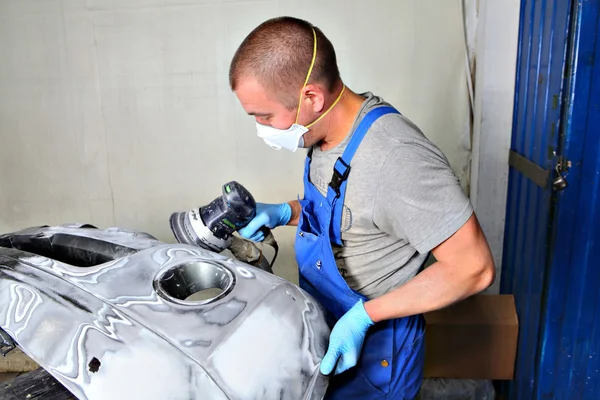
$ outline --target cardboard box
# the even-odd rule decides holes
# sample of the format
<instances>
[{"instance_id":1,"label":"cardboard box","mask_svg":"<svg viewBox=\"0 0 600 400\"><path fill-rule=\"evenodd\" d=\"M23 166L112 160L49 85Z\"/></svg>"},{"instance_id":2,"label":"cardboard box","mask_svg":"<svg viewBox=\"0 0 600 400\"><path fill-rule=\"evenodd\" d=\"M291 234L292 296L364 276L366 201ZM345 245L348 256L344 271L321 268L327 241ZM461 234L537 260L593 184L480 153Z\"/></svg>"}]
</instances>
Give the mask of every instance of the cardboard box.
<instances>
[{"instance_id":1,"label":"cardboard box","mask_svg":"<svg viewBox=\"0 0 600 400\"><path fill-rule=\"evenodd\" d=\"M424 378L480 379L513 380L518 334L518 320L513 295L476 295L447 308L426 314L426 346Z\"/></svg>"}]
</instances>

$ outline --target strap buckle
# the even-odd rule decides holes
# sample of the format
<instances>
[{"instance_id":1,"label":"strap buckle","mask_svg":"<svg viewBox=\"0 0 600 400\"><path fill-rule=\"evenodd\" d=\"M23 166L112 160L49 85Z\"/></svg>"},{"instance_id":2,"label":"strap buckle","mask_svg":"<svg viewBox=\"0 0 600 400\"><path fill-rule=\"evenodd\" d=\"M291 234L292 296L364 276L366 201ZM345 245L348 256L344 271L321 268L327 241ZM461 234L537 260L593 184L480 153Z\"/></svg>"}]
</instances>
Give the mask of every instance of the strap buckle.
<instances>
[{"instance_id":1,"label":"strap buckle","mask_svg":"<svg viewBox=\"0 0 600 400\"><path fill-rule=\"evenodd\" d=\"M346 181L349 175L351 167L340 157L337 158L336 165L338 161L345 167L345 171L342 173L339 172L334 163L333 173L331 181L329 185L335 192L337 196L340 196L340 188L343 182Z\"/></svg>"}]
</instances>

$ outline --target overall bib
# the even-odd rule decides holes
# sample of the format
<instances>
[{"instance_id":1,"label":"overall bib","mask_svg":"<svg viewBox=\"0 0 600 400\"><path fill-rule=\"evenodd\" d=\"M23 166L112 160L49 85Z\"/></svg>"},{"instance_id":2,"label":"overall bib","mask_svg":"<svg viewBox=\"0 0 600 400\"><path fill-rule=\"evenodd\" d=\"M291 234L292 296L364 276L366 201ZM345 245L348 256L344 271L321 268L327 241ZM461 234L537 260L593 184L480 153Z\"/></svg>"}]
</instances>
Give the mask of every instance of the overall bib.
<instances>
[{"instance_id":1,"label":"overall bib","mask_svg":"<svg viewBox=\"0 0 600 400\"><path fill-rule=\"evenodd\" d=\"M298 224L295 246L296 258L299 267L300 287L316 298L327 311L332 325L360 299L367 302L368 298L351 289L338 271L331 243L341 246L341 218L347 179L350 171L350 163L365 134L374 121L382 115L399 112L390 107L378 107L369 112L359 124L342 156L336 162L326 198L310 181L310 165L312 153L306 158L304 174L304 198L299 200L302 209ZM403 318L379 322L372 326L367 333L359 360L356 366L338 375L332 375L326 399L413 399L418 393L421 384L424 359L424 319L422 314Z\"/></svg>"}]
</instances>

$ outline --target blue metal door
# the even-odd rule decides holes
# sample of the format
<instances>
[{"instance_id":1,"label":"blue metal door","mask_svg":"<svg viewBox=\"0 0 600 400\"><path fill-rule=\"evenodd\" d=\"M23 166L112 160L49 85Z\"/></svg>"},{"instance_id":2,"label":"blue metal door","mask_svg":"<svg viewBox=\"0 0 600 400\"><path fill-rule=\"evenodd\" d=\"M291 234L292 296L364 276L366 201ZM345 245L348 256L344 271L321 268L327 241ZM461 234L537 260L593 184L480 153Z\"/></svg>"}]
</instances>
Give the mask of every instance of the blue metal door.
<instances>
[{"instance_id":1,"label":"blue metal door","mask_svg":"<svg viewBox=\"0 0 600 400\"><path fill-rule=\"evenodd\" d=\"M600 53L599 20L600 0L574 1L522 0L512 144L510 162L509 191L501 292L515 294L520 327L515 379L503 388L505 398L512 399L600 399L600 109L600 69L594 60ZM567 188L559 184L560 175L568 182Z\"/></svg>"}]
</instances>

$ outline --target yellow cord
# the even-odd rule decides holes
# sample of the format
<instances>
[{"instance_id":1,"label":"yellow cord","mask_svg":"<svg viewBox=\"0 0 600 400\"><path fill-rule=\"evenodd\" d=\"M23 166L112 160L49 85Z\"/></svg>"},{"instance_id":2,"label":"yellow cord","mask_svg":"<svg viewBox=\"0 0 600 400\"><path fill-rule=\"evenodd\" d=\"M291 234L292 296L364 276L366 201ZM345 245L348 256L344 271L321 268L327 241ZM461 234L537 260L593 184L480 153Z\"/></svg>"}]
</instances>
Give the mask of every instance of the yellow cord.
<instances>
[{"instance_id":1,"label":"yellow cord","mask_svg":"<svg viewBox=\"0 0 600 400\"><path fill-rule=\"evenodd\" d=\"M303 95L302 91L306 86L309 80L316 60L317 46L317 37L316 32L314 28L312 28L314 40L313 55L309 70L302 88L300 97L297 109L297 114L295 123L297 123L299 117ZM345 84L337 98L327 111L321 115L318 119L306 126L308 128L315 124L325 116L340 100L345 90Z\"/></svg>"},{"instance_id":2,"label":"yellow cord","mask_svg":"<svg viewBox=\"0 0 600 400\"><path fill-rule=\"evenodd\" d=\"M316 31L312 28L314 40L313 51L313 55L310 67L305 80L302 90L304 89L308 82L310 77L316 60L317 46L317 38ZM298 121L300 111L301 103L303 96L302 92L301 90L301 95L299 101L297 109L297 114L295 123L299 122Z\"/></svg>"},{"instance_id":3,"label":"yellow cord","mask_svg":"<svg viewBox=\"0 0 600 400\"><path fill-rule=\"evenodd\" d=\"M317 39L316 32L313 27L312 31L313 31L314 42L313 47L313 54L311 64L307 75L304 84L305 87L308 82L310 77L316 60L317 46Z\"/></svg>"},{"instance_id":4,"label":"yellow cord","mask_svg":"<svg viewBox=\"0 0 600 400\"><path fill-rule=\"evenodd\" d=\"M306 128L311 128L309 127L315 124L325 116L330 110L334 108L341 98L343 93L344 93L345 88L345 84L337 98L334 102L329 108L329 109L313 122L306 126Z\"/></svg>"}]
</instances>

